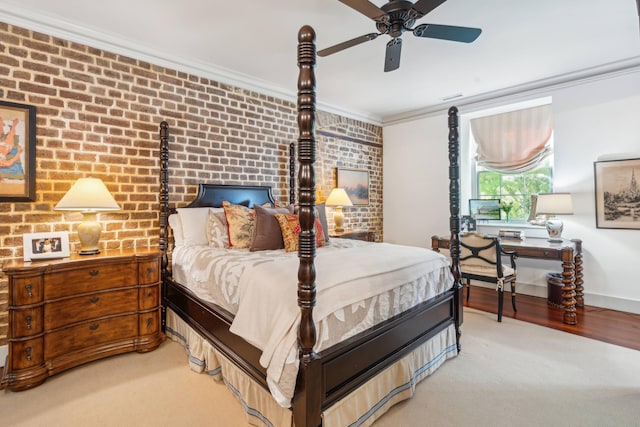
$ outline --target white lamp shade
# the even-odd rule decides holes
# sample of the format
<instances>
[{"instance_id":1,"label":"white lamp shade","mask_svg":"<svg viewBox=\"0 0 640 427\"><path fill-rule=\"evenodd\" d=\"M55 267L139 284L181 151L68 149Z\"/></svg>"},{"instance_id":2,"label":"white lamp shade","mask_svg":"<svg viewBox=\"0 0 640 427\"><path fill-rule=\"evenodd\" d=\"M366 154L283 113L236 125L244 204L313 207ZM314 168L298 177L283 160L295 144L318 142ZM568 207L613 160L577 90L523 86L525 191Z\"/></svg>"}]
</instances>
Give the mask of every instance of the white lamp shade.
<instances>
[{"instance_id":1,"label":"white lamp shade","mask_svg":"<svg viewBox=\"0 0 640 427\"><path fill-rule=\"evenodd\" d=\"M334 188L325 202L326 206L334 207L341 206L353 206L353 205L345 190L342 188Z\"/></svg>"},{"instance_id":2,"label":"white lamp shade","mask_svg":"<svg viewBox=\"0 0 640 427\"><path fill-rule=\"evenodd\" d=\"M100 179L88 177L89 178L79 178L76 182L54 208L54 210L85 211L111 211L120 210L120 207L114 199L104 184Z\"/></svg>"},{"instance_id":3,"label":"white lamp shade","mask_svg":"<svg viewBox=\"0 0 640 427\"><path fill-rule=\"evenodd\" d=\"M536 212L537 215L573 215L572 198L570 193L541 193L537 195Z\"/></svg>"}]
</instances>

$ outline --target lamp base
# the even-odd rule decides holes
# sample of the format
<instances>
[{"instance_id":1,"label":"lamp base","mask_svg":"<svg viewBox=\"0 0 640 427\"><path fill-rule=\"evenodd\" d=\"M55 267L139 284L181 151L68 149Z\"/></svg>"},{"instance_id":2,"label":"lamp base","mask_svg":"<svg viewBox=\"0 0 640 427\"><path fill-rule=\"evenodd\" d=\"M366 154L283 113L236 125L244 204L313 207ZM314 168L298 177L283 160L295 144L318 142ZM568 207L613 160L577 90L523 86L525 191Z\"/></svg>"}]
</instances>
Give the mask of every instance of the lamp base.
<instances>
[{"instance_id":1,"label":"lamp base","mask_svg":"<svg viewBox=\"0 0 640 427\"><path fill-rule=\"evenodd\" d=\"M547 219L545 226L548 233L549 237L548 241L554 243L560 243L564 241L561 236L563 229L563 222L558 219Z\"/></svg>"},{"instance_id":2,"label":"lamp base","mask_svg":"<svg viewBox=\"0 0 640 427\"><path fill-rule=\"evenodd\" d=\"M341 206L337 206L334 215L335 231L338 232L344 232L343 223L344 225L344 215L342 211L342 207Z\"/></svg>"},{"instance_id":3,"label":"lamp base","mask_svg":"<svg viewBox=\"0 0 640 427\"><path fill-rule=\"evenodd\" d=\"M80 243L80 248L79 255L93 255L99 253L98 243L100 238L102 227L97 221L95 212L83 212L84 220L83 222L79 224L77 230Z\"/></svg>"},{"instance_id":4,"label":"lamp base","mask_svg":"<svg viewBox=\"0 0 640 427\"><path fill-rule=\"evenodd\" d=\"M99 254L101 250L97 249L93 249L95 250L81 250L77 253L80 255L92 255Z\"/></svg>"}]
</instances>

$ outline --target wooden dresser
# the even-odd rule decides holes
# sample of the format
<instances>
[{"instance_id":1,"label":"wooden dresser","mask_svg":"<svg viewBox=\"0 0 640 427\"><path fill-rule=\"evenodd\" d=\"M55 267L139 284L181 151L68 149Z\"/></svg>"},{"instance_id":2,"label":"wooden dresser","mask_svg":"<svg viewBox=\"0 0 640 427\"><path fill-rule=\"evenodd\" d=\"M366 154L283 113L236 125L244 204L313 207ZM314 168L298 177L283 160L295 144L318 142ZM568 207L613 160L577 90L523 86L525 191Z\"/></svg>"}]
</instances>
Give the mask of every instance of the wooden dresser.
<instances>
[{"instance_id":1,"label":"wooden dresser","mask_svg":"<svg viewBox=\"0 0 640 427\"><path fill-rule=\"evenodd\" d=\"M133 351L146 352L156 349L163 339L160 322L160 252L155 250L115 250L91 256L73 255L69 258L45 261L8 263L3 270L9 277L9 310L8 354L1 385L15 391L25 390L41 384L50 376L84 363L112 355Z\"/></svg>"},{"instance_id":2,"label":"wooden dresser","mask_svg":"<svg viewBox=\"0 0 640 427\"><path fill-rule=\"evenodd\" d=\"M359 230L353 229L355 230L347 230L340 232L334 231L330 233L329 237L343 238L356 240L360 240L372 242L375 242L376 234L375 230Z\"/></svg>"}]
</instances>

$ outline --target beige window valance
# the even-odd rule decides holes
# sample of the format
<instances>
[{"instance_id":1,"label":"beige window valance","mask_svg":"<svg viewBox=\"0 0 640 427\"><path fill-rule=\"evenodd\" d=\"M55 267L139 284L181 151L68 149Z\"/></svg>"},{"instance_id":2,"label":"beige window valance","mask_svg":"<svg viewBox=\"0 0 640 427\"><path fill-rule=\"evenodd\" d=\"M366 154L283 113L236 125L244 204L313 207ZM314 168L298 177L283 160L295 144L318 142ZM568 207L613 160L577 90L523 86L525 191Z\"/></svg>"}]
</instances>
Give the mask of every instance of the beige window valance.
<instances>
[{"instance_id":1,"label":"beige window valance","mask_svg":"<svg viewBox=\"0 0 640 427\"><path fill-rule=\"evenodd\" d=\"M505 113L487 116L471 120L471 129L475 140L477 144L476 159L479 165L502 173L522 173L535 168L539 162L552 153L551 137L553 130L553 120L551 104L539 106Z\"/></svg>"}]
</instances>

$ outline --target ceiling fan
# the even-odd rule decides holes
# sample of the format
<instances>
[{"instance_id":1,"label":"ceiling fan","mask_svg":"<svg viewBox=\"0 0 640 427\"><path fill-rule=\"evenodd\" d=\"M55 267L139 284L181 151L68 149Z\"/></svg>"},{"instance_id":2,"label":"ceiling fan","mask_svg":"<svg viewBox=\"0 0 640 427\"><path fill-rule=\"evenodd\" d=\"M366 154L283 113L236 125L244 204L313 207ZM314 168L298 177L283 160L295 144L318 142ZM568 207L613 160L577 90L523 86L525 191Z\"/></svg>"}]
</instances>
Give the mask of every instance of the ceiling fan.
<instances>
[{"instance_id":1,"label":"ceiling fan","mask_svg":"<svg viewBox=\"0 0 640 427\"><path fill-rule=\"evenodd\" d=\"M480 34L482 30L475 28L429 24L422 24L412 28L415 22L445 2L447 0L418 0L415 4L406 0L392 0L379 8L368 0L338 0L375 21L378 33L370 33L335 45L317 52L319 56L324 57L374 39L383 34L387 34L393 38L387 43L384 69L385 73L399 68L402 44L401 35L406 31L411 31L415 37L432 38L469 43L474 41Z\"/></svg>"}]
</instances>

